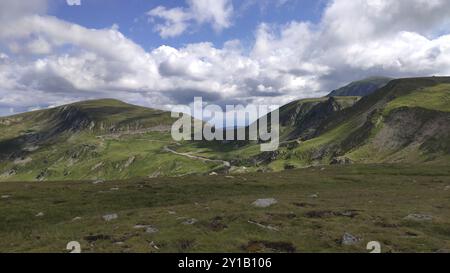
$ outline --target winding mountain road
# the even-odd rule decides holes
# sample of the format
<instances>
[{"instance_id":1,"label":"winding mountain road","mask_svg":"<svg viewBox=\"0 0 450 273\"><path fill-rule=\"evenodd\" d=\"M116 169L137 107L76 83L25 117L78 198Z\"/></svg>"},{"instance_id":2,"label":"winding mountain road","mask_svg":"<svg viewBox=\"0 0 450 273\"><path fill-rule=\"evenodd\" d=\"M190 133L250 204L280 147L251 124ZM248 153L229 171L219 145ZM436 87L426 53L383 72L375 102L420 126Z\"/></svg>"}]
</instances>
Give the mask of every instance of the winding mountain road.
<instances>
[{"instance_id":1,"label":"winding mountain road","mask_svg":"<svg viewBox=\"0 0 450 273\"><path fill-rule=\"evenodd\" d=\"M229 168L231 167L231 163L227 161L221 160L215 160L199 156L193 155L189 153L180 153L172 149L167 146L165 146L164 149L164 151L172 153L176 155L187 157L193 159L200 160L206 162L219 163L224 165L224 167Z\"/></svg>"}]
</instances>

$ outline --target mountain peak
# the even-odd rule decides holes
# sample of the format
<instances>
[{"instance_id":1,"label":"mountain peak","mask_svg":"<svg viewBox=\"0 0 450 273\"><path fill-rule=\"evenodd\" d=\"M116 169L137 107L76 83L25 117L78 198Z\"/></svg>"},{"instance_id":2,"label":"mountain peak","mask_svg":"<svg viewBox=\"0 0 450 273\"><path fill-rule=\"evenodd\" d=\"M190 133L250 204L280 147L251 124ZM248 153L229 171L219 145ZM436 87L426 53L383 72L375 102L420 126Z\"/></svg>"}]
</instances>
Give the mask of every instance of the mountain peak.
<instances>
[{"instance_id":1,"label":"mountain peak","mask_svg":"<svg viewBox=\"0 0 450 273\"><path fill-rule=\"evenodd\" d=\"M364 79L352 82L345 86L331 92L327 97L346 96L366 96L383 87L392 80L392 78L377 76L373 76Z\"/></svg>"},{"instance_id":2,"label":"mountain peak","mask_svg":"<svg viewBox=\"0 0 450 273\"><path fill-rule=\"evenodd\" d=\"M60 107L69 106L76 106L84 108L107 107L119 107L124 108L122 107L131 108L146 108L144 107L131 104L130 104L120 100L111 98L102 98L100 99L96 99L80 101L65 105L60 106Z\"/></svg>"}]
</instances>

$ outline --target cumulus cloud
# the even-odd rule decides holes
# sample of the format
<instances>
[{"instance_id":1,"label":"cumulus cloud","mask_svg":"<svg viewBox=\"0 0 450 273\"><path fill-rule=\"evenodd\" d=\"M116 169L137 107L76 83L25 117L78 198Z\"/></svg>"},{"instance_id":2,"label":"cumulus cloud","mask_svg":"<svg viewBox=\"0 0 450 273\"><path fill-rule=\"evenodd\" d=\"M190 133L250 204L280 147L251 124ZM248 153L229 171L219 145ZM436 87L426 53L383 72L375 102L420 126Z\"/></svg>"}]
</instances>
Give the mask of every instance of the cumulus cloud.
<instances>
[{"instance_id":1,"label":"cumulus cloud","mask_svg":"<svg viewBox=\"0 0 450 273\"><path fill-rule=\"evenodd\" d=\"M43 13L47 10L47 0L34 0L32 1L0 1L0 23L22 17L23 16L32 14Z\"/></svg>"},{"instance_id":2,"label":"cumulus cloud","mask_svg":"<svg viewBox=\"0 0 450 273\"><path fill-rule=\"evenodd\" d=\"M155 29L163 38L174 37L183 34L192 24L211 24L216 31L231 27L231 18L233 14L233 6L231 0L187 0L188 8L175 7L171 9L161 6L159 6L147 12L151 22L162 21L162 23L157 23Z\"/></svg>"},{"instance_id":3,"label":"cumulus cloud","mask_svg":"<svg viewBox=\"0 0 450 273\"><path fill-rule=\"evenodd\" d=\"M207 101L221 104L230 103L283 104L295 99L321 96L347 82L369 76L382 75L396 77L438 75L450 74L450 33L441 31L449 24L444 11L450 11L450 1L436 0L367 0L334 0L328 4L319 23L293 21L283 25L261 23L255 31L255 39L250 49L246 48L237 40L229 41L219 48L208 42L191 44L178 48L163 45L148 52L126 37L115 27L100 29L90 29L49 16L37 15L37 11L20 11L21 16L3 21L0 25L0 43L11 52L0 53L0 111L5 114L11 107L18 110L37 106L44 107L84 99L111 97L142 105L161 108L165 105L193 102L193 96L201 96ZM195 13L206 8L200 0L197 7L192 0L189 8L169 9L160 7L161 14L167 13L164 18L169 18L167 37L186 31L192 22L186 14ZM230 23L228 17L212 12L197 20L225 26ZM23 57L30 53L32 58Z\"/></svg>"}]
</instances>

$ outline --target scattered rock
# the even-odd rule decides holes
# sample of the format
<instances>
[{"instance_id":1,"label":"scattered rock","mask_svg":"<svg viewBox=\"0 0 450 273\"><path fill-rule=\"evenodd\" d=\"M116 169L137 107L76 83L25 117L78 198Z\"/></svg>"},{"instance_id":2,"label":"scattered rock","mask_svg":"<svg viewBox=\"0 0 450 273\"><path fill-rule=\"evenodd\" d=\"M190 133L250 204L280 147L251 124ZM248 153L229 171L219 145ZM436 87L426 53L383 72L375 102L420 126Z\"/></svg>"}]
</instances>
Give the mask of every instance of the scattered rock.
<instances>
[{"instance_id":1,"label":"scattered rock","mask_svg":"<svg viewBox=\"0 0 450 273\"><path fill-rule=\"evenodd\" d=\"M45 214L43 212L40 212L34 216L38 217L43 217Z\"/></svg>"},{"instance_id":2,"label":"scattered rock","mask_svg":"<svg viewBox=\"0 0 450 273\"><path fill-rule=\"evenodd\" d=\"M95 185L104 183L104 180L97 180L92 183Z\"/></svg>"},{"instance_id":3,"label":"scattered rock","mask_svg":"<svg viewBox=\"0 0 450 273\"><path fill-rule=\"evenodd\" d=\"M189 219L183 222L184 225L193 225L198 222L198 220L194 218L190 218L192 219Z\"/></svg>"},{"instance_id":4,"label":"scattered rock","mask_svg":"<svg viewBox=\"0 0 450 273\"><path fill-rule=\"evenodd\" d=\"M14 159L14 164L19 165L25 165L31 162L32 162L32 158L30 157L26 157L28 158L19 158L15 160Z\"/></svg>"},{"instance_id":5,"label":"scattered rock","mask_svg":"<svg viewBox=\"0 0 450 273\"><path fill-rule=\"evenodd\" d=\"M433 220L433 216L429 215L419 214L411 214L403 218L406 220L422 222L423 221L431 221Z\"/></svg>"},{"instance_id":6,"label":"scattered rock","mask_svg":"<svg viewBox=\"0 0 450 273\"><path fill-rule=\"evenodd\" d=\"M215 172L212 172L208 175L212 176L216 176L219 175Z\"/></svg>"},{"instance_id":7,"label":"scattered rock","mask_svg":"<svg viewBox=\"0 0 450 273\"><path fill-rule=\"evenodd\" d=\"M36 177L37 180L40 181L44 181L46 177L49 173L48 169L44 169L46 170L42 170Z\"/></svg>"},{"instance_id":8,"label":"scattered rock","mask_svg":"<svg viewBox=\"0 0 450 273\"><path fill-rule=\"evenodd\" d=\"M153 241L149 243L149 246L157 250L159 250L159 248Z\"/></svg>"},{"instance_id":9,"label":"scattered rock","mask_svg":"<svg viewBox=\"0 0 450 273\"><path fill-rule=\"evenodd\" d=\"M345 233L342 238L341 240L341 244L344 245L349 246L357 244L360 240L360 239L349 233Z\"/></svg>"},{"instance_id":10,"label":"scattered rock","mask_svg":"<svg viewBox=\"0 0 450 273\"><path fill-rule=\"evenodd\" d=\"M131 156L127 161L124 166L124 168L128 168L130 166L135 162L136 158L135 156Z\"/></svg>"},{"instance_id":11,"label":"scattered rock","mask_svg":"<svg viewBox=\"0 0 450 273\"><path fill-rule=\"evenodd\" d=\"M12 196L8 195L3 195L2 194L1 199L8 199Z\"/></svg>"},{"instance_id":12,"label":"scattered rock","mask_svg":"<svg viewBox=\"0 0 450 273\"><path fill-rule=\"evenodd\" d=\"M123 246L126 244L123 242L115 242L114 244L118 246Z\"/></svg>"},{"instance_id":13,"label":"scattered rock","mask_svg":"<svg viewBox=\"0 0 450 273\"><path fill-rule=\"evenodd\" d=\"M29 152L33 152L39 149L41 147L37 146L25 146L27 147L23 148L23 151Z\"/></svg>"},{"instance_id":14,"label":"scattered rock","mask_svg":"<svg viewBox=\"0 0 450 273\"><path fill-rule=\"evenodd\" d=\"M175 215L177 213L174 211L169 211L167 212L171 215Z\"/></svg>"},{"instance_id":15,"label":"scattered rock","mask_svg":"<svg viewBox=\"0 0 450 273\"><path fill-rule=\"evenodd\" d=\"M319 195L317 194L313 194L308 197L311 198L315 199L319 197Z\"/></svg>"},{"instance_id":16,"label":"scattered rock","mask_svg":"<svg viewBox=\"0 0 450 273\"><path fill-rule=\"evenodd\" d=\"M145 231L147 233L152 234L160 232L158 231L160 230L156 228L151 226L148 226Z\"/></svg>"},{"instance_id":17,"label":"scattered rock","mask_svg":"<svg viewBox=\"0 0 450 273\"><path fill-rule=\"evenodd\" d=\"M118 191L121 189L117 187L113 187L115 188L111 188L110 191Z\"/></svg>"},{"instance_id":18,"label":"scattered rock","mask_svg":"<svg viewBox=\"0 0 450 273\"><path fill-rule=\"evenodd\" d=\"M104 164L105 163L101 162L91 168L91 172L92 171L96 170L104 165Z\"/></svg>"},{"instance_id":19,"label":"scattered rock","mask_svg":"<svg viewBox=\"0 0 450 273\"><path fill-rule=\"evenodd\" d=\"M444 189L445 191L449 191L450 189L450 185L446 186Z\"/></svg>"},{"instance_id":20,"label":"scattered rock","mask_svg":"<svg viewBox=\"0 0 450 273\"><path fill-rule=\"evenodd\" d=\"M359 215L358 214L355 210L347 210L349 211L345 211L337 213L336 215L346 217L353 218Z\"/></svg>"},{"instance_id":21,"label":"scattered rock","mask_svg":"<svg viewBox=\"0 0 450 273\"><path fill-rule=\"evenodd\" d=\"M147 177L149 178L159 178L157 177L161 176L161 172L162 171L158 170L156 171L152 174Z\"/></svg>"},{"instance_id":22,"label":"scattered rock","mask_svg":"<svg viewBox=\"0 0 450 273\"><path fill-rule=\"evenodd\" d=\"M2 178L7 178L11 176L13 176L17 174L17 171L13 169L9 170L5 172L1 175L0 176Z\"/></svg>"},{"instance_id":23,"label":"scattered rock","mask_svg":"<svg viewBox=\"0 0 450 273\"><path fill-rule=\"evenodd\" d=\"M135 224L134 229L145 229L145 232L151 234L156 233L160 231L156 228L150 225L136 225Z\"/></svg>"},{"instance_id":24,"label":"scattered rock","mask_svg":"<svg viewBox=\"0 0 450 273\"><path fill-rule=\"evenodd\" d=\"M350 159L346 157L337 157L333 159L330 163L332 165L348 165L353 163L354 162Z\"/></svg>"},{"instance_id":25,"label":"scattered rock","mask_svg":"<svg viewBox=\"0 0 450 273\"><path fill-rule=\"evenodd\" d=\"M109 214L102 216L103 219L108 222L114 220L118 218L118 215L116 214Z\"/></svg>"},{"instance_id":26,"label":"scattered rock","mask_svg":"<svg viewBox=\"0 0 450 273\"><path fill-rule=\"evenodd\" d=\"M252 203L252 205L261 208L266 208L278 203L276 199L272 198L268 198L266 199L259 199Z\"/></svg>"},{"instance_id":27,"label":"scattered rock","mask_svg":"<svg viewBox=\"0 0 450 273\"><path fill-rule=\"evenodd\" d=\"M76 217L72 219L72 222L74 222L82 220L82 217Z\"/></svg>"}]
</instances>

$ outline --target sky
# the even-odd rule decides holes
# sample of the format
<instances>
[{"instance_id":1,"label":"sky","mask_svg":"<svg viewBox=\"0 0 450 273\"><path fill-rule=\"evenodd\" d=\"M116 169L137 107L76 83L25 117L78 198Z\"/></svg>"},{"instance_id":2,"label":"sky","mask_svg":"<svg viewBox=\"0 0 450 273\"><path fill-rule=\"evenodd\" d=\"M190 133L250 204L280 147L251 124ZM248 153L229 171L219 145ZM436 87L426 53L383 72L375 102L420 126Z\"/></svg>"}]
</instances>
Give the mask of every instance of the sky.
<instances>
[{"instance_id":1,"label":"sky","mask_svg":"<svg viewBox=\"0 0 450 273\"><path fill-rule=\"evenodd\" d=\"M172 105L192 103L195 96L201 96L205 102L221 105L232 104L249 104L282 105L296 99L322 96L349 82L371 76L405 77L450 75L450 1L446 0L176 0L32 0L26 1L0 0L0 112L2 116L51 107L87 99L113 98L148 107L167 109Z\"/></svg>"}]
</instances>

